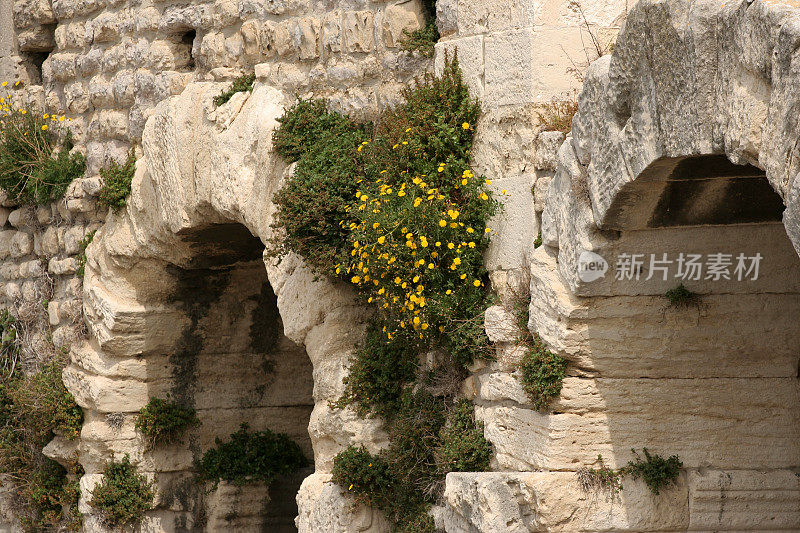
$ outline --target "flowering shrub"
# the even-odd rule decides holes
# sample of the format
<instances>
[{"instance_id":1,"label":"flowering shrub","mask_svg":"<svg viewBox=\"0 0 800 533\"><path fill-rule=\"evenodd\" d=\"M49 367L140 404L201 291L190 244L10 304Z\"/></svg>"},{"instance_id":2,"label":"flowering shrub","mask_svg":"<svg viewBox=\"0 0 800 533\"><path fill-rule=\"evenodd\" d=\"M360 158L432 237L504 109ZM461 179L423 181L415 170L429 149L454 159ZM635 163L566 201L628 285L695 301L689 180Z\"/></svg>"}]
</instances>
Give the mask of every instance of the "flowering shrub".
<instances>
[{"instance_id":1,"label":"flowering shrub","mask_svg":"<svg viewBox=\"0 0 800 533\"><path fill-rule=\"evenodd\" d=\"M79 153L71 153L73 142L71 131L63 127L65 116L54 115L27 108L16 102L12 94L0 92L0 188L4 189L11 199L21 204L43 204L62 197L73 180L82 176L85 170L85 157ZM1 87L6 88L8 82L3 82Z\"/></svg>"},{"instance_id":2,"label":"flowering shrub","mask_svg":"<svg viewBox=\"0 0 800 533\"><path fill-rule=\"evenodd\" d=\"M352 405L361 416L376 415L384 418L391 442L387 451L376 457L359 448L350 448L335 458L334 480L362 500L383 510L402 531L429 531L433 527L425 512L441 493L445 473L459 469L485 469L492 450L475 421L468 401L451 410L458 387L436 387L420 371L420 353L435 352L438 366L430 374L450 374L460 384L462 370L476 358L491 356L483 325L487 294L483 257L492 231L486 224L499 208L484 178L475 175L470 166L470 152L480 107L464 85L457 58L446 58L441 76L425 75L403 91L404 103L384 113L369 137L366 128L328 110L323 102L302 101L287 111L273 139L277 150L289 160L298 160L295 173L275 199L278 208L277 227L286 234L281 243L273 243L274 256L296 251L319 271L351 284L363 301L376 309L365 340L352 359L343 396L332 405L339 408Z\"/></svg>"}]
</instances>

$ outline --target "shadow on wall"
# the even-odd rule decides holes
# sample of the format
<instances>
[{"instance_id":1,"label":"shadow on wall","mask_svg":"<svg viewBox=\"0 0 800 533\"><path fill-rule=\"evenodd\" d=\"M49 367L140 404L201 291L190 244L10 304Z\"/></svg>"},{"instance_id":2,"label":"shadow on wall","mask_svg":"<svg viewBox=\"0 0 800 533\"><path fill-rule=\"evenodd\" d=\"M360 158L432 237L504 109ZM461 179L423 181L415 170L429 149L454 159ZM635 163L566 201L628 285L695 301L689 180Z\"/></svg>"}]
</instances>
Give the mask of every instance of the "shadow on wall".
<instances>
[{"instance_id":1,"label":"shadow on wall","mask_svg":"<svg viewBox=\"0 0 800 533\"><path fill-rule=\"evenodd\" d=\"M216 438L225 441L245 423L251 431L269 430L286 434L301 447L309 462L314 459L307 425L314 405L312 367L304 348L285 338L275 295L269 283L262 257L264 245L242 225L224 223L180 233L180 237L193 255L184 266L165 265L164 274L172 288L166 304L182 313L184 326L172 348L146 355L150 397L166 398L196 409L200 424L189 431L181 444L158 447L151 451L162 497L157 508L174 510L176 530L201 528L210 531L237 530L297 531L293 519L298 515L295 497L303 479L313 468L280 478L268 487L252 483L239 487L224 483L211 493L191 474L192 463L214 446ZM139 296L141 302L153 297L146 288Z\"/></svg>"},{"instance_id":2,"label":"shadow on wall","mask_svg":"<svg viewBox=\"0 0 800 533\"><path fill-rule=\"evenodd\" d=\"M688 473L682 482L690 488L688 516L690 528L763 528L768 523L776 529L791 528L797 515L791 507L792 470L800 466L800 382L797 378L800 341L800 261L781 222L783 202L757 167L731 165L723 155L657 161L621 192L604 226L621 231L618 238L604 253L610 267L608 277L621 276L608 286L610 296L590 298L589 315L580 334L584 342L575 364L596 377L587 388L564 385L570 400L588 410L579 417L570 416L571 457L591 465L599 453L620 467L633 458L631 448L647 448L666 457L677 453ZM681 283L695 295L687 303L671 303L663 294ZM737 502L726 509L726 491L735 491ZM642 265L631 264L639 253ZM685 527L678 519L674 527Z\"/></svg>"}]
</instances>

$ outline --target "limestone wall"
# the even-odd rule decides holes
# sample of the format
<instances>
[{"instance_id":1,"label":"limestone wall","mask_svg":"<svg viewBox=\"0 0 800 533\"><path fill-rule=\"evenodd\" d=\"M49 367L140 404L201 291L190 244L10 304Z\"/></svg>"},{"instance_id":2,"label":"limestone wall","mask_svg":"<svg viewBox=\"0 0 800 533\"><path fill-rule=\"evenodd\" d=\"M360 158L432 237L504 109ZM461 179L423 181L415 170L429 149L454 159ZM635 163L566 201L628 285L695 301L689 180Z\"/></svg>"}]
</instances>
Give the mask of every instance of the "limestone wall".
<instances>
[{"instance_id":1,"label":"limestone wall","mask_svg":"<svg viewBox=\"0 0 800 533\"><path fill-rule=\"evenodd\" d=\"M644 2L634 9L613 58L603 57L632 5L619 1L438 0L440 40L433 61L399 50L401 35L424 24L418 1L322 0L156 2L0 0L0 72L2 79L25 81L27 97L68 113L88 161L88 175L71 186L65 200L34 210L0 202L0 304L36 318L57 344L72 343L72 360L63 377L87 416L79 444L54 440L46 453L61 459L78 450L86 473L80 484L87 531L104 531L87 501L107 459L124 452L159 486L157 506L142 524L145 531L259 530L296 491L299 531L389 531L381 514L353 504L345 491L329 482L333 456L352 442L377 450L387 443L379 422L328 406L341 392L349 354L363 332L365 315L345 287L313 277L296 256L279 265L260 257L274 211L269 199L291 170L270 151L275 120L296 95L327 97L335 108L364 119L397 101L401 86L427 68L439 68L456 48L470 88L484 102L474 150L475 168L505 200L485 262L501 302L486 313L487 332L495 344L497 361L476 364L463 386L496 449L491 472L450 474L436 524L449 532L572 531L796 530L800 528L798 347L800 261L795 251L796 141L797 7L758 2L711 6L684 0ZM682 212L700 224L631 225L644 212L648 218L672 180L665 177L633 181L664 158L723 154L737 163L750 163L789 209L783 221L768 219L735 224L703 223L701 215L730 204L725 175ZM277 489L223 487L203 497L188 477L191 460L243 422L288 432L302 445L315 468ZM700 300L677 310L663 296L675 280L628 283L607 277L590 285L577 278L578 254L585 249L612 259L621 253L762 253L765 259L759 280L690 283ZM561 395L548 412L535 411L519 385L517 366L522 355L508 307L516 295L532 295L530 329L571 362ZM641 483L629 482L617 497L583 491L576 473L602 455L608 466L623 466L643 446L663 455L678 454L686 467L675 486L654 498ZM180 446L150 451L133 427L133 416L151 397L169 393L191 400L204 423ZM140 157L129 206L116 214L97 208L98 170L133 147ZM574 133L539 132L541 106L583 87ZM218 110L210 101L238 74L251 71L258 77L255 89ZM85 284L74 275L78 240L98 228L89 252ZM197 264L232 251L246 253L220 263ZM533 249L541 228L545 246Z\"/></svg>"},{"instance_id":2,"label":"limestone wall","mask_svg":"<svg viewBox=\"0 0 800 533\"><path fill-rule=\"evenodd\" d=\"M560 397L547 412L533 411L514 376L517 353L513 319L501 305L486 312L487 333L505 348L496 367L482 370L467 381L497 450L495 474L449 474L442 520L450 531L663 531L795 531L800 525L800 487L796 473L800 458L797 312L800 299L796 284L798 266L794 192L797 178L795 133L783 138L796 124L796 94L786 89L797 74L798 10L792 2L715 4L642 1L633 8L613 54L590 66L571 133L558 148L559 135L539 137L537 162L548 188L535 186L535 207L541 209L543 246L531 254L530 329L571 363ZM576 471L599 466L598 453L606 465L624 465L642 446L664 456L678 454L685 468L676 485L655 497L643 492L642 484L626 478L620 495L581 488ZM732 264L727 278L675 276L679 254L764 256L758 278L737 278ZM584 252L596 253L609 263L604 277L581 276ZM618 280L617 259L623 254L642 254L643 265ZM672 305L664 293L681 283L697 295L686 305ZM666 281L650 256L674 260ZM776 198L785 209L775 217L769 207Z\"/></svg>"}]
</instances>

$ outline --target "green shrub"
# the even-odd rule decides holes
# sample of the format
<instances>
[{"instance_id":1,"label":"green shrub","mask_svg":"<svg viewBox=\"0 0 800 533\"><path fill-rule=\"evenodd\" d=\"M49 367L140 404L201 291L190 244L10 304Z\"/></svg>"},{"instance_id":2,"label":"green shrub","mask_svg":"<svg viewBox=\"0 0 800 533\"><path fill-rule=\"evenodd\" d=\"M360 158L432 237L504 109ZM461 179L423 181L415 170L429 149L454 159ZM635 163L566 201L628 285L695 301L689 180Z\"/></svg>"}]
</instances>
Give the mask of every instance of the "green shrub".
<instances>
[{"instance_id":1,"label":"green shrub","mask_svg":"<svg viewBox=\"0 0 800 533\"><path fill-rule=\"evenodd\" d=\"M391 465L379 455L374 455L367 451L365 447L356 447L352 445L335 456L332 474L332 481L336 483L354 495L356 502L384 510L391 509L394 504L393 489L397 484Z\"/></svg>"},{"instance_id":2,"label":"green shrub","mask_svg":"<svg viewBox=\"0 0 800 533\"><path fill-rule=\"evenodd\" d=\"M538 335L534 334L531 338L530 348L520 363L521 382L525 391L536 409L543 409L555 398L560 394L564 377L566 372L567 362L564 358L548 350Z\"/></svg>"},{"instance_id":3,"label":"green shrub","mask_svg":"<svg viewBox=\"0 0 800 533\"><path fill-rule=\"evenodd\" d=\"M73 147L72 132L60 125L64 118L15 105L12 95L0 96L0 188L6 191L11 200L20 204L42 205L63 197L69 184L75 179L82 177L85 170L85 157L79 153L70 153Z\"/></svg>"},{"instance_id":4,"label":"green shrub","mask_svg":"<svg viewBox=\"0 0 800 533\"><path fill-rule=\"evenodd\" d=\"M647 448L643 448L643 452L645 456L644 461L633 448L632 451L635 456L635 460L628 463L621 471L624 475L629 475L636 479L642 479L648 487L655 495L659 494L660 490L676 482L683 464L676 455L670 456L667 460L658 454L652 455L648 452Z\"/></svg>"},{"instance_id":5,"label":"green shrub","mask_svg":"<svg viewBox=\"0 0 800 533\"><path fill-rule=\"evenodd\" d=\"M539 232L533 243L535 249L539 247L543 244L542 236L542 232L540 230Z\"/></svg>"},{"instance_id":6,"label":"green shrub","mask_svg":"<svg viewBox=\"0 0 800 533\"><path fill-rule=\"evenodd\" d=\"M21 417L28 428L38 428L41 433L57 432L69 440L78 437L83 421L83 414L81 409L76 403L73 396L65 387L62 380L62 370L67 362L59 358L43 365L40 371L18 381L18 386L13 387L10 392L11 397L19 410Z\"/></svg>"},{"instance_id":7,"label":"green shrub","mask_svg":"<svg viewBox=\"0 0 800 533\"><path fill-rule=\"evenodd\" d=\"M2 330L2 378L0 382L0 473L5 474L6 481L20 498L17 513L27 531L39 531L74 526L80 522L76 511L77 497L74 484L79 473L76 465L68 471L42 454L41 450L57 432L69 439L77 437L82 423L82 412L61 381L61 371L65 362L61 357L45 365L36 373L26 375L20 370L14 317L4 310L0 315Z\"/></svg>"},{"instance_id":8,"label":"green shrub","mask_svg":"<svg viewBox=\"0 0 800 533\"><path fill-rule=\"evenodd\" d=\"M488 466L492 451L491 444L483 438L482 425L475 423L472 404L465 400L457 401L450 413L446 407L447 400L423 391L412 392L406 389L387 424L390 446L377 455L369 453L365 448L352 446L334 457L333 481L354 495L357 501L380 509L395 525L397 531L419 532L431 531L432 522L427 514L430 507L441 495L445 475L452 471L484 471Z\"/></svg>"},{"instance_id":9,"label":"green shrub","mask_svg":"<svg viewBox=\"0 0 800 533\"><path fill-rule=\"evenodd\" d=\"M160 444L169 444L179 442L180 438L189 427L199 424L195 409L167 400L155 398L151 398L147 405L140 410L136 420L136 426L148 439L151 447Z\"/></svg>"},{"instance_id":10,"label":"green shrub","mask_svg":"<svg viewBox=\"0 0 800 533\"><path fill-rule=\"evenodd\" d=\"M98 201L102 204L112 209L117 210L125 206L127 202L127 198L131 192L132 183L135 173L136 156L134 150L131 148L125 162L121 165L115 161L112 161L109 167L100 170L100 174L103 179L103 184L98 195Z\"/></svg>"},{"instance_id":11,"label":"green shrub","mask_svg":"<svg viewBox=\"0 0 800 533\"><path fill-rule=\"evenodd\" d=\"M278 119L280 127L274 131L272 139L276 152L290 162L296 162L306 153L325 138L327 142L335 142L337 137L344 135L348 137L359 133L365 137L349 146L352 150L366 138L366 127L358 124L338 113L328 110L326 101L317 99L299 99L297 103L286 111L282 117Z\"/></svg>"},{"instance_id":12,"label":"green shrub","mask_svg":"<svg viewBox=\"0 0 800 533\"><path fill-rule=\"evenodd\" d=\"M455 410L448 423L440 432L440 444L437 449L440 469L445 473L455 471L459 472L484 471L488 469L492 453L491 443L484 438L483 422L476 422L474 418L474 408L468 400L461 400L457 402Z\"/></svg>"},{"instance_id":13,"label":"green shrub","mask_svg":"<svg viewBox=\"0 0 800 533\"><path fill-rule=\"evenodd\" d=\"M88 246L93 240L96 231L92 231L84 236L79 243L79 253L77 257L78 266L76 273L78 277L83 278L85 274L85 267L87 259L86 254L86 250Z\"/></svg>"},{"instance_id":14,"label":"green shrub","mask_svg":"<svg viewBox=\"0 0 800 533\"><path fill-rule=\"evenodd\" d=\"M230 436L228 443L216 438L216 447L207 451L196 465L200 480L213 483L214 488L221 481L227 481L237 485L241 485L252 482L270 483L278 476L293 472L307 466L307 461L300 447L284 434L275 433L269 430L250 432L247 424L242 424L240 430Z\"/></svg>"},{"instance_id":15,"label":"green shrub","mask_svg":"<svg viewBox=\"0 0 800 533\"><path fill-rule=\"evenodd\" d=\"M373 321L368 327L364 345L359 348L351 361L348 374L344 379L345 393L333 406L341 408L352 404L361 417L373 415L388 419L397 411L401 397L406 386L415 379L419 364L417 340L406 335L398 335L387 341L379 323Z\"/></svg>"},{"instance_id":16,"label":"green shrub","mask_svg":"<svg viewBox=\"0 0 800 533\"><path fill-rule=\"evenodd\" d=\"M290 109L282 119L288 130L281 128L276 131L276 146L286 142L286 148L278 151L290 158L294 152L302 150L302 156L298 162L292 178L276 195L274 200L277 207L275 226L284 230L285 235L271 242L271 253L280 257L292 250L301 255L321 274L331 273L346 252L349 220L348 207L358 186L355 179L360 167L360 154L356 149L367 137L363 129L348 119L335 113L322 112L311 125L306 124L308 108L325 107L316 101L302 101ZM307 146L295 140L291 128L308 125L316 142Z\"/></svg>"},{"instance_id":17,"label":"green shrub","mask_svg":"<svg viewBox=\"0 0 800 533\"><path fill-rule=\"evenodd\" d=\"M230 100L234 94L241 92L252 92L255 79L255 74L245 74L233 80L231 86L215 97L213 101L216 107L222 106Z\"/></svg>"},{"instance_id":18,"label":"green shrub","mask_svg":"<svg viewBox=\"0 0 800 533\"><path fill-rule=\"evenodd\" d=\"M113 528L131 524L140 521L146 512L152 508L154 497L154 491L151 483L147 481L145 476L137 473L135 468L130 462L128 454L120 461L112 461L106 464L103 474L103 481L92 490L90 505L97 509L105 524Z\"/></svg>"}]
</instances>

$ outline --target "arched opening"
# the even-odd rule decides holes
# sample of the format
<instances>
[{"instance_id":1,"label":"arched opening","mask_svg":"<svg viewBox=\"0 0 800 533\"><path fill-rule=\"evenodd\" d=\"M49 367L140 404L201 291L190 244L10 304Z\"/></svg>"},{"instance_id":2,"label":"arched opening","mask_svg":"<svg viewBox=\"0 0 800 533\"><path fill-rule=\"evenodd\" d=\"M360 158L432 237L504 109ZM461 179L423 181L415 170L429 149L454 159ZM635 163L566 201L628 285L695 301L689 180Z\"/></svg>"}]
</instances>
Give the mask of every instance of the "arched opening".
<instances>
[{"instance_id":1,"label":"arched opening","mask_svg":"<svg viewBox=\"0 0 800 533\"><path fill-rule=\"evenodd\" d=\"M575 368L592 378L570 377L565 384L566 410L550 417L548 469L569 468L572 461L594 466L598 455L620 467L635 458L630 450L646 448L665 457L676 454L683 463L683 473L675 490L657 501L671 501L675 530L750 530L754 525L780 529L792 526L793 473L800 461L800 384L796 378L800 345L800 261L782 223L783 202L757 167L731 164L723 155L659 160L648 167L636 180L626 185L615 199L602 226L619 232L598 251L608 263L606 278L588 283L595 296L581 302L589 311L583 317L570 317L569 330L579 332L581 345L573 351ZM577 416L570 406L577 396L598 410ZM642 520L655 518L631 505L623 512ZM669 292L681 285L687 290L685 298L673 298ZM570 445L557 438L562 431L571 436ZM736 492L736 501L731 503L728 491Z\"/></svg>"},{"instance_id":2,"label":"arched opening","mask_svg":"<svg viewBox=\"0 0 800 533\"><path fill-rule=\"evenodd\" d=\"M173 50L175 62L175 69L181 71L188 72L194 70L195 66L194 49L195 42L197 35L195 28L190 28L173 34L171 40L174 45Z\"/></svg>"},{"instance_id":3,"label":"arched opening","mask_svg":"<svg viewBox=\"0 0 800 533\"><path fill-rule=\"evenodd\" d=\"M312 366L304 348L285 337L274 291L269 282L262 256L264 247L242 224L213 225L182 232L179 237L193 255L182 267L170 266L165 270L174 287L169 304L185 313L185 325L174 348L162 358L149 356L156 376L161 365L169 369L165 380L151 384L149 396L165 398L195 409L200 423L188 431L182 443L152 450L156 464L162 465L159 481L164 497L160 507L176 511L175 530L295 532L294 520L297 515L295 497L302 481L314 468L306 468L278 478L269 486L248 482L239 486L223 482L214 491L193 479L193 473L179 470L198 460L219 441L226 442L245 423L252 432L268 430L286 435L301 448L310 465L314 463L308 428L309 419L314 404ZM170 457L183 457L172 462Z\"/></svg>"}]
</instances>

